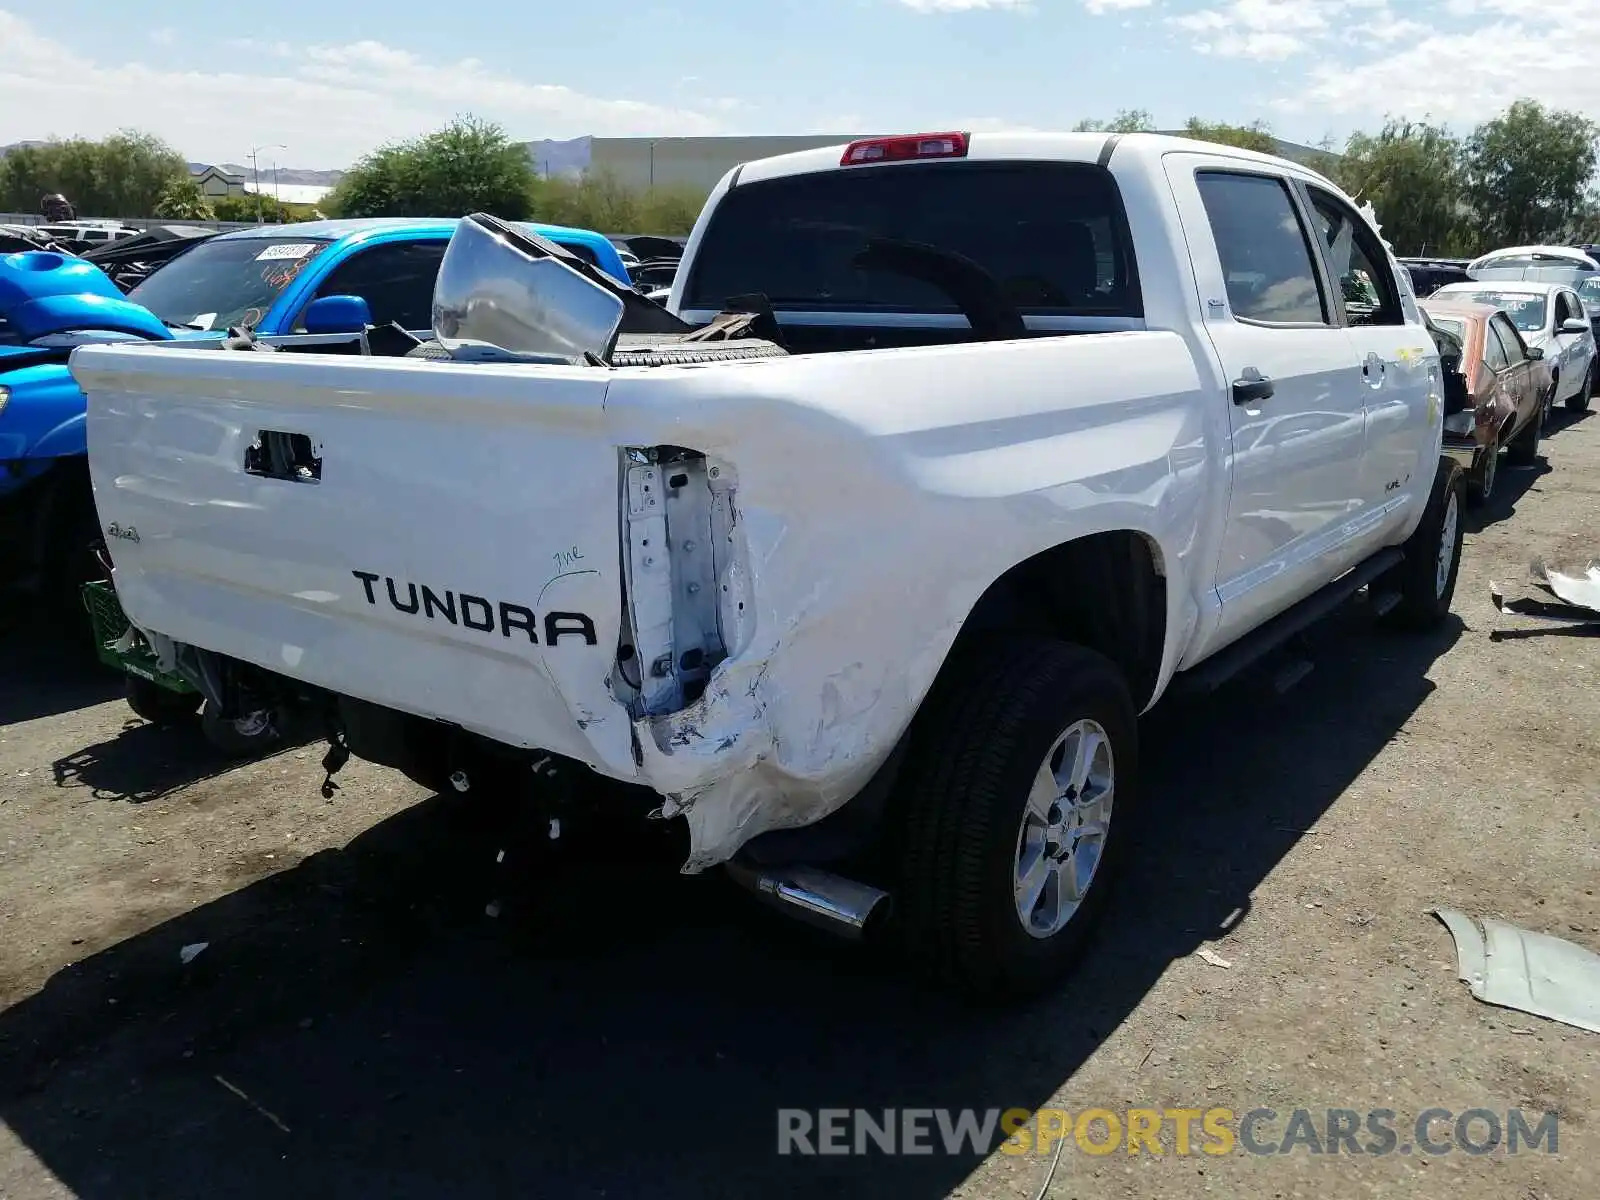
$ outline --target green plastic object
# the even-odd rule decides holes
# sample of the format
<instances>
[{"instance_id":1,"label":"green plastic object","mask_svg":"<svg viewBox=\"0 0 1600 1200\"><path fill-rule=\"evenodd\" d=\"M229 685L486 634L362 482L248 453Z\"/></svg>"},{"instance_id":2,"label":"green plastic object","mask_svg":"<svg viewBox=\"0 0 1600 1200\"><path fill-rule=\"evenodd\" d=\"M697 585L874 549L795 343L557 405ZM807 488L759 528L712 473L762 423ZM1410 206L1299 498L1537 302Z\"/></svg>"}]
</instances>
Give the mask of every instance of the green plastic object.
<instances>
[{"instance_id":1,"label":"green plastic object","mask_svg":"<svg viewBox=\"0 0 1600 1200\"><path fill-rule=\"evenodd\" d=\"M124 648L124 636L129 632L130 624L110 583L106 581L83 583L81 593L91 620L97 655L106 665L118 671L145 679L162 687L181 694L195 693L197 689L175 673L161 670L157 659L144 639L136 631Z\"/></svg>"}]
</instances>

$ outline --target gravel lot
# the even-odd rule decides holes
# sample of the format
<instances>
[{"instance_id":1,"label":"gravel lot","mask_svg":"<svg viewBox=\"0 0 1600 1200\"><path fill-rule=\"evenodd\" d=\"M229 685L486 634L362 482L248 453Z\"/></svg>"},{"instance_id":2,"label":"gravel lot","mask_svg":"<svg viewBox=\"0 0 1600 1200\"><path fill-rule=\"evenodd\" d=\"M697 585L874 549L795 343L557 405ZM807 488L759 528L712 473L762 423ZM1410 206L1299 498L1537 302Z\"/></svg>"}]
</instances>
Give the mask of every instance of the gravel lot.
<instances>
[{"instance_id":1,"label":"gravel lot","mask_svg":"<svg viewBox=\"0 0 1600 1200\"><path fill-rule=\"evenodd\" d=\"M1453 623L1430 640L1377 633L1357 610L1314 635L1315 672L1285 697L1243 680L1202 707L1160 711L1146 722L1151 771L1139 861L1085 966L1057 997L1005 1017L963 1011L910 990L874 959L771 917L715 877L682 880L643 847L575 857L496 921L483 908L496 894L494 828L461 800L429 799L394 774L352 763L333 802L323 803L314 746L229 770L189 731L161 731L131 718L112 679L70 664L14 630L5 637L0 722L0 1197L667 1196L1035 1197L1050 1156L798 1158L775 1155L778 1107L1147 1107L1395 1110L1402 1134L1424 1108L1556 1111L1559 1153L1468 1155L1094 1156L1069 1146L1048 1189L1051 1197L1450 1197L1454 1200L1590 1200L1600 1194L1600 1036L1476 1003L1456 977L1450 936L1426 910L1442 903L1599 947L1600 639L1545 631L1495 639L1488 580L1520 581L1535 554L1580 565L1600 544L1600 416L1568 422L1547 440L1548 466L1504 471L1498 503L1471 524ZM210 943L187 967L181 947Z\"/></svg>"}]
</instances>

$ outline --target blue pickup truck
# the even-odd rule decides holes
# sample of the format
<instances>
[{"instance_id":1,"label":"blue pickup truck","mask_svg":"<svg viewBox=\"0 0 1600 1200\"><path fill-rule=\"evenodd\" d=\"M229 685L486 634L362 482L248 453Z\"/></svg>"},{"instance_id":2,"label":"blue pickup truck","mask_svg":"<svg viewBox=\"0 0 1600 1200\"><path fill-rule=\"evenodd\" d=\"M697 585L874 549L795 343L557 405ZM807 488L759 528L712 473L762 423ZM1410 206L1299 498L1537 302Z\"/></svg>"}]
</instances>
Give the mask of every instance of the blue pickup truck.
<instances>
[{"instance_id":1,"label":"blue pickup truck","mask_svg":"<svg viewBox=\"0 0 1600 1200\"><path fill-rule=\"evenodd\" d=\"M276 342L357 340L365 326L396 324L422 337L430 336L432 287L456 222L452 219L389 218L323 221L235 230L201 242L139 284L124 298L99 270L76 259L41 252L0 257L0 591L45 592L54 607L76 608L75 585L100 574L90 548L99 537L86 468L85 402L65 366L73 344L129 337L148 340L222 338L230 327L246 325ZM626 285L630 278L615 246L598 232L532 223L530 230L567 248ZM5 308L27 306L26 316Z\"/></svg>"}]
</instances>

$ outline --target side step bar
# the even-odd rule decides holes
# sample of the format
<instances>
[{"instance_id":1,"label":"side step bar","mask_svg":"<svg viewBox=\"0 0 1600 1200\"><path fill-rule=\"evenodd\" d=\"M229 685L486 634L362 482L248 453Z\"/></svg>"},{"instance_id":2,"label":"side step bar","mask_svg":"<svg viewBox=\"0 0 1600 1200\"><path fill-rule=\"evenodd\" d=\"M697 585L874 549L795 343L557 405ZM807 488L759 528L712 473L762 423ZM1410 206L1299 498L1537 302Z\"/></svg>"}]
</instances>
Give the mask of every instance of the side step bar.
<instances>
[{"instance_id":1,"label":"side step bar","mask_svg":"<svg viewBox=\"0 0 1600 1200\"><path fill-rule=\"evenodd\" d=\"M1168 695L1185 700L1208 695L1224 683L1255 664L1286 641L1323 619L1345 603L1360 590L1401 563L1404 557L1401 547L1389 547L1373 556L1279 615L1225 648L1193 669L1179 674L1168 689ZM1379 612L1391 609L1396 601L1386 595L1375 599Z\"/></svg>"}]
</instances>

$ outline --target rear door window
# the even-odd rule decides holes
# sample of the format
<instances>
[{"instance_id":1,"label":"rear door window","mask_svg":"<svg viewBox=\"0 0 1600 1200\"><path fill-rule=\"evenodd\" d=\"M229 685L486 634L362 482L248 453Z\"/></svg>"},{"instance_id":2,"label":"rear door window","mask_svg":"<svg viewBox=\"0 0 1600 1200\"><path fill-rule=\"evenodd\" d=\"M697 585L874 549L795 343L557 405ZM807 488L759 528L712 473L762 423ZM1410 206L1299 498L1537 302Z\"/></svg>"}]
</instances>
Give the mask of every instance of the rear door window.
<instances>
[{"instance_id":1,"label":"rear door window","mask_svg":"<svg viewBox=\"0 0 1600 1200\"><path fill-rule=\"evenodd\" d=\"M1498 315L1490 320L1485 337L1485 360L1488 366L1496 372L1505 370L1513 360L1512 351L1516 340L1508 333L1503 331L1504 320Z\"/></svg>"},{"instance_id":2,"label":"rear door window","mask_svg":"<svg viewBox=\"0 0 1600 1200\"><path fill-rule=\"evenodd\" d=\"M318 288L316 296L355 295L367 300L375 326L395 322L408 331L431 328L434 286L448 241L441 239L382 243L358 251L336 267ZM296 322L296 329L304 330L304 313Z\"/></svg>"},{"instance_id":3,"label":"rear door window","mask_svg":"<svg viewBox=\"0 0 1600 1200\"><path fill-rule=\"evenodd\" d=\"M1328 315L1317 279L1311 247L1286 184L1273 176L1204 170L1195 176L1218 252L1230 306L1236 319L1260 324L1277 325L1329 324Z\"/></svg>"},{"instance_id":4,"label":"rear door window","mask_svg":"<svg viewBox=\"0 0 1600 1200\"><path fill-rule=\"evenodd\" d=\"M1022 162L967 162L881 166L838 170L743 184L720 201L699 247L685 293L686 309L719 309L733 296L762 293L778 311L956 313L951 297L929 283L861 265L856 259L876 237L919 243L964 256L993 274L1008 298L1025 314L1142 315L1135 264L1119 191L1108 171L1089 164Z\"/></svg>"}]
</instances>

